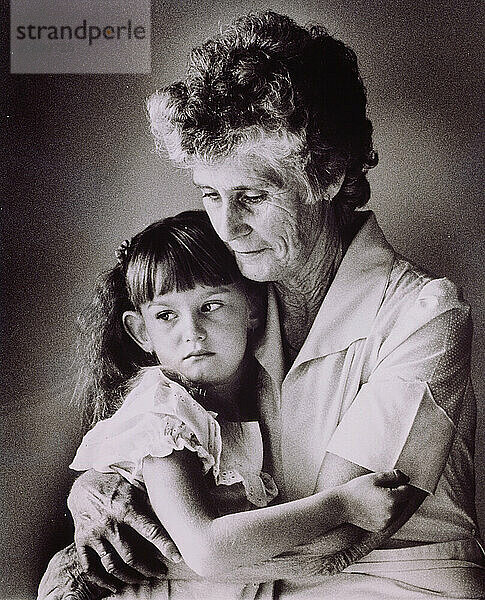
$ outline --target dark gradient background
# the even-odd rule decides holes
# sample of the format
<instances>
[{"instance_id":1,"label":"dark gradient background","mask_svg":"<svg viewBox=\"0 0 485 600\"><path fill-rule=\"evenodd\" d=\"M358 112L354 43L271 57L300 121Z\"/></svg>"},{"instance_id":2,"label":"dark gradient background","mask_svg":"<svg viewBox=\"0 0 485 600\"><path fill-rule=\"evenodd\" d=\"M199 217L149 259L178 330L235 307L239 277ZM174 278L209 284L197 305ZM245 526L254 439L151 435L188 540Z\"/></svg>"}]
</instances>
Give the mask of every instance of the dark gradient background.
<instances>
[{"instance_id":1,"label":"dark gradient background","mask_svg":"<svg viewBox=\"0 0 485 600\"><path fill-rule=\"evenodd\" d=\"M64 502L71 479L67 466L81 436L79 413L71 404L75 318L92 287L96 272L112 264L114 247L151 221L200 203L185 173L180 173L153 153L142 101L154 89L181 76L189 49L240 12L241 2L193 2L174 0L154 4L153 76L5 75L2 99L7 101L6 188L2 210L2 361L1 520L0 598L31 599L49 556L68 541L71 532ZM446 275L461 286L473 308L475 327L473 371L479 406L477 495L482 528L485 523L483 369L485 342L484 215L480 176L480 113L482 96L480 74L483 64L479 2L472 0L430 2L374 0L332 0L305 2L274 0L270 8L290 15L300 22L319 21L356 50L367 87L380 164L371 174L373 195L371 203L388 238L400 252L437 275ZM244 9L266 9L267 3L247 2Z\"/></svg>"}]
</instances>

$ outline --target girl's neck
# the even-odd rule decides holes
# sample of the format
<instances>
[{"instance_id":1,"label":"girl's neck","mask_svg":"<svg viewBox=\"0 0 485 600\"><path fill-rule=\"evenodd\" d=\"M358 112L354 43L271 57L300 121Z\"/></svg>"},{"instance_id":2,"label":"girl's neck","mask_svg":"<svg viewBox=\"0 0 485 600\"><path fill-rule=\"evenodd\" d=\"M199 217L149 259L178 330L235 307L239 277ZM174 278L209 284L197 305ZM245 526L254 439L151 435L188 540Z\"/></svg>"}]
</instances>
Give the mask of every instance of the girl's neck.
<instances>
[{"instance_id":1,"label":"girl's neck","mask_svg":"<svg viewBox=\"0 0 485 600\"><path fill-rule=\"evenodd\" d=\"M253 377L252 372L254 360L247 351L245 357L241 363L237 371L227 380L223 382L208 384L208 405L206 408L213 410L219 414L222 419L231 421L246 420L251 413L251 402L252 394L251 392L255 378Z\"/></svg>"}]
</instances>

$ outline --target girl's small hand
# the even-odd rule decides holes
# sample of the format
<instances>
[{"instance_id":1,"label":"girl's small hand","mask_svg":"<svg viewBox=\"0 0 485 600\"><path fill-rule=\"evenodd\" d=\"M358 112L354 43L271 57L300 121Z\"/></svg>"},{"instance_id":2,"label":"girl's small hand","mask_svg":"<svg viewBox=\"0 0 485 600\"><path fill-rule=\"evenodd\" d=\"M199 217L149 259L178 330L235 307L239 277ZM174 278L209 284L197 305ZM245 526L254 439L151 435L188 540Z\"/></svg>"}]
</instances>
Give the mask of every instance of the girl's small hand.
<instances>
[{"instance_id":1,"label":"girl's small hand","mask_svg":"<svg viewBox=\"0 0 485 600\"><path fill-rule=\"evenodd\" d=\"M379 531L389 526L402 512L405 503L412 497L413 488L407 484L409 478L398 470L382 473L372 473L358 477L340 486L341 498L343 502L346 521L369 531Z\"/></svg>"}]
</instances>

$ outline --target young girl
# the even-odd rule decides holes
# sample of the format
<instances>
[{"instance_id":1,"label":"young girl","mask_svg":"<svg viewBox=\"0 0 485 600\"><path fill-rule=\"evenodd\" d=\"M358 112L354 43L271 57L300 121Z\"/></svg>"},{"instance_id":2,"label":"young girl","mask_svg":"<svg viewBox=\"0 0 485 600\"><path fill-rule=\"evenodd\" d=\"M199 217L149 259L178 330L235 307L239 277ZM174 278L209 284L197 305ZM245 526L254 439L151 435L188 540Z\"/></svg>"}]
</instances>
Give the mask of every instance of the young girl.
<instances>
[{"instance_id":1,"label":"young girl","mask_svg":"<svg viewBox=\"0 0 485 600\"><path fill-rule=\"evenodd\" d=\"M267 506L278 495L276 484L263 470L263 446L257 418L256 396L257 366L251 351L262 319L262 288L242 277L231 254L214 232L204 211L190 211L152 224L119 250L119 264L107 274L86 317L88 366L81 389L95 426L85 437L71 466L75 470L118 471L134 484L145 487L156 514L179 549L187 566L204 578L217 577L217 573L269 559L346 522L374 531L384 529L399 512L399 505L406 499L408 490L393 474L367 475L300 500ZM116 597L151 597L148 590L156 590L156 598L255 598L258 586L181 580L147 585L143 596L133 588Z\"/></svg>"}]
</instances>

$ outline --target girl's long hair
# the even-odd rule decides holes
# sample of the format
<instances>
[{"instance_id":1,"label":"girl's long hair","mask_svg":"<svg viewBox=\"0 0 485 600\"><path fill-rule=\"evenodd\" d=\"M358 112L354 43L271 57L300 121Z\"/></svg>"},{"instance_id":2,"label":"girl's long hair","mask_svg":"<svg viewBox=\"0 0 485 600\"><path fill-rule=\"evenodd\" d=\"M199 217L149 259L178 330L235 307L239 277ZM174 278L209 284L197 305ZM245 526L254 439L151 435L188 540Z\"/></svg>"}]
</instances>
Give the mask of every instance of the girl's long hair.
<instances>
[{"instance_id":1,"label":"girl's long hair","mask_svg":"<svg viewBox=\"0 0 485 600\"><path fill-rule=\"evenodd\" d=\"M128 381L143 367L157 365L157 357L143 351L126 332L122 323L122 316L125 311L136 310L159 294L192 289L197 285L215 286L241 282L252 304L260 305L256 310L262 314L263 290L260 285L243 278L232 255L214 231L205 211L186 211L175 216L153 223L120 248L118 264L99 277L91 301L80 316L78 342L79 377L75 391L75 400L82 408L86 427L90 427L100 420L111 416L121 404Z\"/></svg>"},{"instance_id":2,"label":"girl's long hair","mask_svg":"<svg viewBox=\"0 0 485 600\"><path fill-rule=\"evenodd\" d=\"M127 334L122 323L122 316L125 311L134 309L129 299L122 264L117 265L99 276L90 303L79 316L78 323L79 327L77 349L79 365L77 386L74 393L75 401L82 407L84 423L87 428L112 415L121 404L125 383L142 367L156 364L154 358L142 350Z\"/></svg>"}]
</instances>

